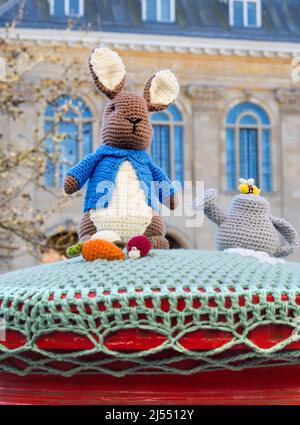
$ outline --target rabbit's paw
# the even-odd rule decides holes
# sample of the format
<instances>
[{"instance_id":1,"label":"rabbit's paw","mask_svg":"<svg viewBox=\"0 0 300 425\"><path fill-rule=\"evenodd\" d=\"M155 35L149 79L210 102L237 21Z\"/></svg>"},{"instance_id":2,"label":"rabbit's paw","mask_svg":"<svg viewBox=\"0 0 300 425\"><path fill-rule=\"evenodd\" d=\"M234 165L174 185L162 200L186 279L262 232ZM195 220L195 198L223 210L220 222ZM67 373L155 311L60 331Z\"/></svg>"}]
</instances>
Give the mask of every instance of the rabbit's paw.
<instances>
[{"instance_id":1,"label":"rabbit's paw","mask_svg":"<svg viewBox=\"0 0 300 425\"><path fill-rule=\"evenodd\" d=\"M147 256L152 247L151 243L147 237L145 236L135 236L128 241L126 248L127 248L128 256L131 259L137 259L141 257Z\"/></svg>"},{"instance_id":2,"label":"rabbit's paw","mask_svg":"<svg viewBox=\"0 0 300 425\"><path fill-rule=\"evenodd\" d=\"M149 239L154 250L155 249L165 249L165 250L169 249L169 244L168 240L164 237L160 236L151 236Z\"/></svg>"},{"instance_id":3,"label":"rabbit's paw","mask_svg":"<svg viewBox=\"0 0 300 425\"><path fill-rule=\"evenodd\" d=\"M84 243L82 247L82 255L85 260L89 261L93 261L97 259L116 260L124 260L125 256L122 250L113 243L103 240L90 240Z\"/></svg>"},{"instance_id":4,"label":"rabbit's paw","mask_svg":"<svg viewBox=\"0 0 300 425\"><path fill-rule=\"evenodd\" d=\"M64 184L64 190L66 194L71 194L77 191L79 187L79 184L76 178L72 176L68 175L65 177Z\"/></svg>"},{"instance_id":5,"label":"rabbit's paw","mask_svg":"<svg viewBox=\"0 0 300 425\"><path fill-rule=\"evenodd\" d=\"M167 202L166 206L171 210L175 210L178 207L179 203L179 199L178 194L172 194Z\"/></svg>"}]
</instances>

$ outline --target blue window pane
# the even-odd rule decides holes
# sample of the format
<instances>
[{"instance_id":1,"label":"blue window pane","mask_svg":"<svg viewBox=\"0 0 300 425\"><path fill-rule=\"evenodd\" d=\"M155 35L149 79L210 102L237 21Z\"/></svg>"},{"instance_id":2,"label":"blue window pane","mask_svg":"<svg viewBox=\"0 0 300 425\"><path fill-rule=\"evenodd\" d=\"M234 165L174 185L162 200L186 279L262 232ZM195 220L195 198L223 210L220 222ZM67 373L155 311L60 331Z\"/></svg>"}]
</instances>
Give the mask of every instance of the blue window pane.
<instances>
[{"instance_id":1,"label":"blue window pane","mask_svg":"<svg viewBox=\"0 0 300 425\"><path fill-rule=\"evenodd\" d=\"M262 187L263 191L267 192L271 192L272 190L272 174L271 151L271 141L270 130L262 130L262 138L261 142L262 156L262 179L263 177Z\"/></svg>"},{"instance_id":2,"label":"blue window pane","mask_svg":"<svg viewBox=\"0 0 300 425\"><path fill-rule=\"evenodd\" d=\"M81 115L82 101L80 98L74 99L73 99L69 97L65 97L65 102L63 102L62 107L65 112L64 111L64 116L66 117L73 118L77 117Z\"/></svg>"},{"instance_id":3,"label":"blue window pane","mask_svg":"<svg viewBox=\"0 0 300 425\"><path fill-rule=\"evenodd\" d=\"M162 112L156 112L158 113L154 113L151 118L152 121L169 121L169 117L166 113Z\"/></svg>"},{"instance_id":4,"label":"blue window pane","mask_svg":"<svg viewBox=\"0 0 300 425\"><path fill-rule=\"evenodd\" d=\"M71 122L60 122L58 130L60 134L64 136L64 140L60 141L59 146L59 187L62 187L64 178L69 168L76 164L78 161L78 129L76 124Z\"/></svg>"},{"instance_id":5,"label":"blue window pane","mask_svg":"<svg viewBox=\"0 0 300 425\"><path fill-rule=\"evenodd\" d=\"M161 126L161 159L160 161L162 169L165 171L168 176L170 176L170 147L169 130L169 126Z\"/></svg>"},{"instance_id":6,"label":"blue window pane","mask_svg":"<svg viewBox=\"0 0 300 425\"><path fill-rule=\"evenodd\" d=\"M90 109L87 105L81 98L76 98L78 99L70 99L72 104L73 104L75 114L78 115L79 115L85 118L90 118L92 117L92 113Z\"/></svg>"},{"instance_id":7,"label":"blue window pane","mask_svg":"<svg viewBox=\"0 0 300 425\"><path fill-rule=\"evenodd\" d=\"M237 105L230 110L227 116L227 124L235 124L240 114L247 112L253 111L259 118L262 124L267 125L271 124L268 115L263 108L262 109L259 105L249 102L245 102Z\"/></svg>"},{"instance_id":8,"label":"blue window pane","mask_svg":"<svg viewBox=\"0 0 300 425\"><path fill-rule=\"evenodd\" d=\"M59 154L58 164L56 164L49 158L45 165L45 184L49 187L54 187L56 184L55 178L57 166L58 168L59 186L62 186L64 177L68 169L79 161L78 151L79 153L78 145L79 141L78 126L78 121L79 117L92 118L92 113L83 100L79 98L73 99L68 96L61 96L46 107L45 116L55 118L56 113L59 112L62 114L62 118L56 129L53 129L54 121L45 121L45 128L44 128L46 135L53 127L52 134L57 133L64 139L60 141L57 147L50 136L46 139L45 146L45 151L54 155L55 152ZM82 123L82 152L84 156L92 152L92 122ZM72 119L76 119L75 123Z\"/></svg>"},{"instance_id":9,"label":"blue window pane","mask_svg":"<svg viewBox=\"0 0 300 425\"><path fill-rule=\"evenodd\" d=\"M175 128L174 126L174 162L175 160L174 169L174 178L176 181L180 181L183 186L184 182L184 159L183 138L183 127L176 126Z\"/></svg>"},{"instance_id":10,"label":"blue window pane","mask_svg":"<svg viewBox=\"0 0 300 425\"><path fill-rule=\"evenodd\" d=\"M255 2L249 2L248 5L248 25L251 26L257 26L257 16L256 7L257 7Z\"/></svg>"},{"instance_id":11,"label":"blue window pane","mask_svg":"<svg viewBox=\"0 0 300 425\"><path fill-rule=\"evenodd\" d=\"M241 1L234 1L233 5L234 11L234 26L239 27L243 27L243 2Z\"/></svg>"},{"instance_id":12,"label":"blue window pane","mask_svg":"<svg viewBox=\"0 0 300 425\"><path fill-rule=\"evenodd\" d=\"M250 115L245 115L245 117L244 115L240 121L240 124L245 125L249 125L249 124L253 125L257 125L258 124L256 118L254 116Z\"/></svg>"},{"instance_id":13,"label":"blue window pane","mask_svg":"<svg viewBox=\"0 0 300 425\"><path fill-rule=\"evenodd\" d=\"M55 108L53 103L49 103L46 108L45 112L45 116L48 117L54 117L55 115Z\"/></svg>"},{"instance_id":14,"label":"blue window pane","mask_svg":"<svg viewBox=\"0 0 300 425\"><path fill-rule=\"evenodd\" d=\"M69 5L70 5L69 7L70 15L79 15L79 0L69 0Z\"/></svg>"},{"instance_id":15,"label":"blue window pane","mask_svg":"<svg viewBox=\"0 0 300 425\"><path fill-rule=\"evenodd\" d=\"M236 187L236 174L235 151L235 130L233 129L227 129L226 132L226 174L227 186L227 190L232 191L234 191Z\"/></svg>"},{"instance_id":16,"label":"blue window pane","mask_svg":"<svg viewBox=\"0 0 300 425\"><path fill-rule=\"evenodd\" d=\"M73 118L77 116L77 114L74 108L72 108L72 104L75 105L75 101L74 101L68 96L60 96L60 97L51 102L47 107L45 113L46 116L51 117L49 116L54 117L58 113L63 113L65 117L68 117Z\"/></svg>"},{"instance_id":17,"label":"blue window pane","mask_svg":"<svg viewBox=\"0 0 300 425\"><path fill-rule=\"evenodd\" d=\"M45 186L51 188L55 187L55 166L54 162L51 158L54 153L54 143L52 139L51 140L50 135L53 131L53 123L51 122L47 122L46 120L44 127L45 134L49 134L48 138L44 141L44 146L47 157L45 164L44 178L44 182Z\"/></svg>"},{"instance_id":18,"label":"blue window pane","mask_svg":"<svg viewBox=\"0 0 300 425\"><path fill-rule=\"evenodd\" d=\"M170 135L169 126L164 125L160 126L154 125L154 137L152 143L152 155L154 160L165 172L170 177Z\"/></svg>"},{"instance_id":19,"label":"blue window pane","mask_svg":"<svg viewBox=\"0 0 300 425\"><path fill-rule=\"evenodd\" d=\"M46 134L49 138L50 140L50 136L53 134L54 130L54 123L51 121L45 121L44 126L44 128L45 136Z\"/></svg>"},{"instance_id":20,"label":"blue window pane","mask_svg":"<svg viewBox=\"0 0 300 425\"><path fill-rule=\"evenodd\" d=\"M72 101L71 97L66 95L62 96L61 96L56 99L55 103L56 107L60 107L69 102Z\"/></svg>"},{"instance_id":21,"label":"blue window pane","mask_svg":"<svg viewBox=\"0 0 300 425\"><path fill-rule=\"evenodd\" d=\"M258 131L253 129L249 129L248 131L247 129L248 135L249 157L249 178L254 178L256 183L259 185L260 184L259 179L259 174L258 153Z\"/></svg>"},{"instance_id":22,"label":"blue window pane","mask_svg":"<svg viewBox=\"0 0 300 425\"><path fill-rule=\"evenodd\" d=\"M59 0L54 0L54 15L58 17L64 17L65 15L65 1Z\"/></svg>"},{"instance_id":23,"label":"blue window pane","mask_svg":"<svg viewBox=\"0 0 300 425\"><path fill-rule=\"evenodd\" d=\"M82 116L82 117L87 118L92 118L92 113L91 111L83 101L83 104L81 108L80 108Z\"/></svg>"},{"instance_id":24,"label":"blue window pane","mask_svg":"<svg viewBox=\"0 0 300 425\"><path fill-rule=\"evenodd\" d=\"M249 154L248 143L247 130L240 130L240 177L243 178L247 179L254 176L249 176L248 163L249 165Z\"/></svg>"},{"instance_id":25,"label":"blue window pane","mask_svg":"<svg viewBox=\"0 0 300 425\"><path fill-rule=\"evenodd\" d=\"M91 153L92 151L92 124L90 123L85 123L84 125L83 123L82 136L82 148L83 156L85 156Z\"/></svg>"},{"instance_id":26,"label":"blue window pane","mask_svg":"<svg viewBox=\"0 0 300 425\"><path fill-rule=\"evenodd\" d=\"M171 19L171 9L170 0L161 0L161 19L164 21L170 21Z\"/></svg>"},{"instance_id":27,"label":"blue window pane","mask_svg":"<svg viewBox=\"0 0 300 425\"><path fill-rule=\"evenodd\" d=\"M79 98L73 99L69 96L61 96L47 105L45 112L45 116L50 117L54 117L57 112L63 112L65 117L73 118L79 116L86 118L92 118L92 112L83 100Z\"/></svg>"},{"instance_id":28,"label":"blue window pane","mask_svg":"<svg viewBox=\"0 0 300 425\"><path fill-rule=\"evenodd\" d=\"M168 111L172 114L174 122L175 121L182 121L182 115L180 111L177 107L177 106L173 104L174 105L171 105L168 109Z\"/></svg>"},{"instance_id":29,"label":"blue window pane","mask_svg":"<svg viewBox=\"0 0 300 425\"><path fill-rule=\"evenodd\" d=\"M160 137L160 126L156 125L154 126L153 127L153 138L151 146L151 154L155 162L159 165L161 165L158 163L160 156L160 145L159 141Z\"/></svg>"},{"instance_id":30,"label":"blue window pane","mask_svg":"<svg viewBox=\"0 0 300 425\"><path fill-rule=\"evenodd\" d=\"M64 96L59 98L57 103L58 109L56 109L60 112L63 112L65 118L74 118L78 116L79 115L78 100L78 99L73 100L73 99L68 96Z\"/></svg>"},{"instance_id":31,"label":"blue window pane","mask_svg":"<svg viewBox=\"0 0 300 425\"><path fill-rule=\"evenodd\" d=\"M240 129L240 177L247 179L251 178L255 179L255 183L259 186L259 178L258 155L258 144L257 129Z\"/></svg>"},{"instance_id":32,"label":"blue window pane","mask_svg":"<svg viewBox=\"0 0 300 425\"><path fill-rule=\"evenodd\" d=\"M147 0L147 20L153 21L157 20L157 7L156 0Z\"/></svg>"},{"instance_id":33,"label":"blue window pane","mask_svg":"<svg viewBox=\"0 0 300 425\"><path fill-rule=\"evenodd\" d=\"M261 129L261 150L259 153L258 134L258 128L250 128L250 125L258 125L259 123L255 118L249 114L245 115L239 122L239 114L250 111L257 115L261 124L266 125L270 125L270 120L266 112L260 106L248 102L233 107L227 117L227 123L232 125L239 123L243 126L248 124L249 128L239 128L239 141L240 155L239 160L240 164L240 177L245 178L254 178L257 185L261 185L263 190L267 192L272 191L271 134L270 130L265 128ZM233 151L235 144L232 142L234 129L227 129L227 159L227 180L232 183L233 179L230 173L231 165L234 160L235 155L230 156L230 152ZM261 161L262 181L259 181L259 161Z\"/></svg>"}]
</instances>

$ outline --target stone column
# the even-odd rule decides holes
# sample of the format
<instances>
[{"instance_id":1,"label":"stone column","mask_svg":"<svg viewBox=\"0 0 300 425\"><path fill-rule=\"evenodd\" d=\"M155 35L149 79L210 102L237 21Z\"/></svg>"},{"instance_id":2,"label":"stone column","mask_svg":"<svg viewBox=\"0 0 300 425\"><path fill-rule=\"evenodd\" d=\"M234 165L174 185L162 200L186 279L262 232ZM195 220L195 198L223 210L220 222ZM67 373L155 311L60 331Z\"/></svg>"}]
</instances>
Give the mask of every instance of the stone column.
<instances>
[{"instance_id":1,"label":"stone column","mask_svg":"<svg viewBox=\"0 0 300 425\"><path fill-rule=\"evenodd\" d=\"M300 234L300 152L300 89L278 89L276 92L276 98L280 105L281 117L282 160L282 183L283 215L287 220L294 224ZM294 257L300 259L300 251Z\"/></svg>"},{"instance_id":2,"label":"stone column","mask_svg":"<svg viewBox=\"0 0 300 425\"><path fill-rule=\"evenodd\" d=\"M219 144L220 138L220 106L223 96L223 88L218 86L212 86L196 84L192 84L187 87L187 93L190 97L192 102L193 124L193 145L192 145L194 161L193 166L193 177L194 181L204 181L205 187L214 187L219 188L220 184L220 148ZM214 248L214 235L215 227L205 219L203 226L195 232L195 244L198 248L203 249Z\"/></svg>"}]
</instances>

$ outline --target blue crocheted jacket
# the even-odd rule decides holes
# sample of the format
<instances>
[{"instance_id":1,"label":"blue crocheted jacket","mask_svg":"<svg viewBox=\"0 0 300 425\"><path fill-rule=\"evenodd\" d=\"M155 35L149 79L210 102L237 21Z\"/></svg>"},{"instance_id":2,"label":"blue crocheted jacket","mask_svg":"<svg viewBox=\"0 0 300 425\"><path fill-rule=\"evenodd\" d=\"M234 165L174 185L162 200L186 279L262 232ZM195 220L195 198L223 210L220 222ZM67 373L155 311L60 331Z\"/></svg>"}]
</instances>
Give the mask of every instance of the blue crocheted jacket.
<instances>
[{"instance_id":1,"label":"blue crocheted jacket","mask_svg":"<svg viewBox=\"0 0 300 425\"><path fill-rule=\"evenodd\" d=\"M146 150L121 149L103 145L98 148L96 152L88 155L84 158L76 165L68 170L67 175L75 177L79 184L79 190L89 179L84 204L84 213L90 209L103 208L107 208L112 197L115 179L120 166L124 161L130 161L138 176L141 182L141 186L147 195L148 205L157 210L157 197L160 202L165 204L168 198L175 193L175 189L173 185L161 168L156 165L151 157ZM160 190L153 182L163 183Z\"/></svg>"}]
</instances>

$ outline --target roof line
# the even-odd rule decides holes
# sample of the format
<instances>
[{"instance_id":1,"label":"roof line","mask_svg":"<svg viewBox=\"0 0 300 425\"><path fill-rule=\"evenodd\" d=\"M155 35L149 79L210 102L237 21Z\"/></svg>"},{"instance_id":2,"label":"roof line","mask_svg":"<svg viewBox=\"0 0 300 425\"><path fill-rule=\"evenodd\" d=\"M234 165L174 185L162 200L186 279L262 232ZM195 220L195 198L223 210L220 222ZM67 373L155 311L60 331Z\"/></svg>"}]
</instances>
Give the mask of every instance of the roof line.
<instances>
[{"instance_id":1,"label":"roof line","mask_svg":"<svg viewBox=\"0 0 300 425\"><path fill-rule=\"evenodd\" d=\"M71 45L82 45L88 47L92 47L97 44L101 44L121 50L143 51L154 52L168 52L212 55L235 56L270 57L291 58L300 56L300 44L295 42L277 42L250 40L235 40L230 39L177 36L173 36L163 37L159 35L107 32L89 32L69 30L51 30L16 28L8 34L8 40L21 39L40 44L49 44L56 45L65 42ZM7 34L4 29L0 29L0 38L7 38Z\"/></svg>"}]
</instances>

